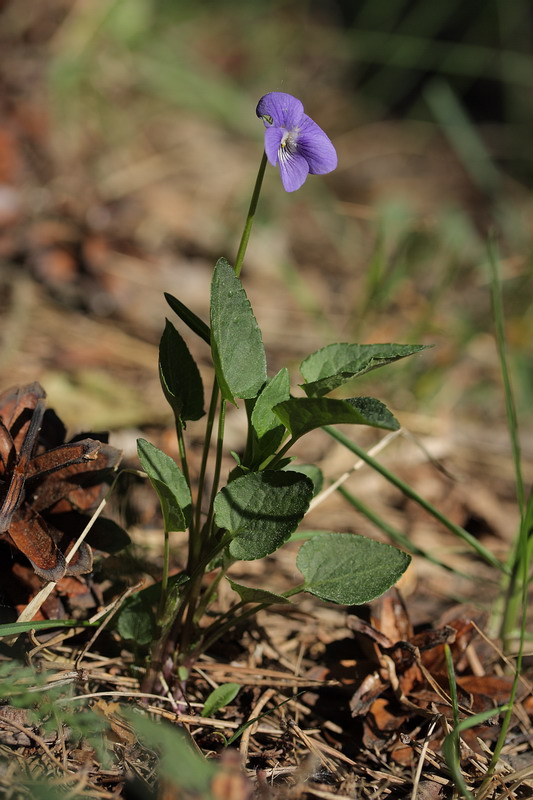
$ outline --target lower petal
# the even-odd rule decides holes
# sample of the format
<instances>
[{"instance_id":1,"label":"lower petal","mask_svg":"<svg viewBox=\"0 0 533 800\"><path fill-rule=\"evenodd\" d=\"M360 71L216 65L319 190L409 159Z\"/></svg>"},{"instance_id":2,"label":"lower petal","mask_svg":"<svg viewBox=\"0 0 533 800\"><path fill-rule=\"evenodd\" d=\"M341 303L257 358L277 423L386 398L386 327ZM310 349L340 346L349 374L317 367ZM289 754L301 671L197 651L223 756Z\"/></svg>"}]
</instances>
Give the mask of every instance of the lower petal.
<instances>
[{"instance_id":1,"label":"lower petal","mask_svg":"<svg viewBox=\"0 0 533 800\"><path fill-rule=\"evenodd\" d=\"M278 157L282 183L284 188L287 192L291 192L300 188L305 181L309 172L309 166L307 161L303 156L298 153L291 152L286 148L280 148L278 152Z\"/></svg>"}]
</instances>

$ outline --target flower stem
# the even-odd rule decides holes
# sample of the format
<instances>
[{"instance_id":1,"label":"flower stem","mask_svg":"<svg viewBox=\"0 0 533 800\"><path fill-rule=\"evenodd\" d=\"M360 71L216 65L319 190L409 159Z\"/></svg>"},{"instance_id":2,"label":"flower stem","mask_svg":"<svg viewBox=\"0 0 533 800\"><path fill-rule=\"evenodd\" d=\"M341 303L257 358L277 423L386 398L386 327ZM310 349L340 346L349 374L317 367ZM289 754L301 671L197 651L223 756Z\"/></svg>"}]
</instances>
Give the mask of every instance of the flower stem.
<instances>
[{"instance_id":1,"label":"flower stem","mask_svg":"<svg viewBox=\"0 0 533 800\"><path fill-rule=\"evenodd\" d=\"M193 528L190 532L189 551L189 558L187 568L188 573L193 571L200 555L202 543L200 534L201 528L201 517L202 503L207 464L212 433L218 400L219 392L218 383L215 376L213 385L206 427L198 485L194 524Z\"/></svg>"},{"instance_id":2,"label":"flower stem","mask_svg":"<svg viewBox=\"0 0 533 800\"><path fill-rule=\"evenodd\" d=\"M235 275L239 276L240 274L250 235L255 216L258 201L262 185L263 178L267 162L267 157L264 151L258 172L250 204L246 221L239 246L234 266Z\"/></svg>"}]
</instances>

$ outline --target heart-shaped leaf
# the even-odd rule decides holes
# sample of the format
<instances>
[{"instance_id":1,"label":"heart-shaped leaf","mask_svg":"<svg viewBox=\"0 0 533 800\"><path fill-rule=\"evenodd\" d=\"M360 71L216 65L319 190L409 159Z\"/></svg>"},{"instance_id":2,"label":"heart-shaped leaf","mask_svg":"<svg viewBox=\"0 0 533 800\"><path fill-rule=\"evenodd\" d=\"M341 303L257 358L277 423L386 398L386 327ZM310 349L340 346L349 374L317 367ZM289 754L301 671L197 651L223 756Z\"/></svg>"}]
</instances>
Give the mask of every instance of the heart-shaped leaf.
<instances>
[{"instance_id":1,"label":"heart-shaped leaf","mask_svg":"<svg viewBox=\"0 0 533 800\"><path fill-rule=\"evenodd\" d=\"M204 396L202 379L196 364L188 349L184 340L168 319L161 339L159 349L159 368L161 384L166 398L174 412L176 418L183 421L200 419L204 413Z\"/></svg>"},{"instance_id":2,"label":"heart-shaped leaf","mask_svg":"<svg viewBox=\"0 0 533 800\"><path fill-rule=\"evenodd\" d=\"M378 597L394 585L405 571L411 560L410 556L394 547L357 534L325 532L304 542L298 553L297 564L305 579L305 591L315 595L319 598L341 604L356 605L366 603Z\"/></svg>"},{"instance_id":3,"label":"heart-shaped leaf","mask_svg":"<svg viewBox=\"0 0 533 800\"><path fill-rule=\"evenodd\" d=\"M216 524L234 535L229 548L233 558L243 560L252 560L261 558L277 550L297 527L308 507L313 493L313 483L305 476L295 472L274 470L248 474L231 482L218 493L214 504Z\"/></svg>"},{"instance_id":4,"label":"heart-shaped leaf","mask_svg":"<svg viewBox=\"0 0 533 800\"><path fill-rule=\"evenodd\" d=\"M137 442L138 455L142 465L159 497L166 531L185 531L189 525L191 518L191 495L186 479L174 460L146 440L139 438Z\"/></svg>"},{"instance_id":5,"label":"heart-shaped leaf","mask_svg":"<svg viewBox=\"0 0 533 800\"><path fill-rule=\"evenodd\" d=\"M300 365L300 370L306 382L301 386L309 397L321 397L355 377L423 350L428 346L421 345L397 344L392 343L380 344L360 344L339 343L329 345L308 356Z\"/></svg>"},{"instance_id":6,"label":"heart-shaped leaf","mask_svg":"<svg viewBox=\"0 0 533 800\"><path fill-rule=\"evenodd\" d=\"M274 411L285 426L291 433L294 441L310 431L325 425L346 423L347 424L363 424L389 430L396 430L400 427L398 422L385 405L375 398L360 397L343 400L323 398L292 398L275 406Z\"/></svg>"},{"instance_id":7,"label":"heart-shaped leaf","mask_svg":"<svg viewBox=\"0 0 533 800\"><path fill-rule=\"evenodd\" d=\"M230 402L235 403L235 397L247 399L255 398L267 378L265 353L260 330L247 297L240 280L235 274L233 269L225 259L219 259L215 267L211 289L211 339L212 355L216 374L223 397Z\"/></svg>"}]
</instances>

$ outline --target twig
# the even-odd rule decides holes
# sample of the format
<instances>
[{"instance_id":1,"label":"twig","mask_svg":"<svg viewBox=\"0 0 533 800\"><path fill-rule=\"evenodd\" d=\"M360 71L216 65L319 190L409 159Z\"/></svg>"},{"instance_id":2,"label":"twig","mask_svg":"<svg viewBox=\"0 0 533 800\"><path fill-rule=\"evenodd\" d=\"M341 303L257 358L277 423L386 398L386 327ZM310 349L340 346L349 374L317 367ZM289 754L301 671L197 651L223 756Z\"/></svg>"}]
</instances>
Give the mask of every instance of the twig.
<instances>
[{"instance_id":1,"label":"twig","mask_svg":"<svg viewBox=\"0 0 533 800\"><path fill-rule=\"evenodd\" d=\"M337 490L354 472L362 468L366 462L359 458L351 468L344 473L333 483L319 494L312 500L306 513L310 512ZM373 447L368 451L368 455L374 456L380 453L392 441L402 433L402 428L388 434Z\"/></svg>"}]
</instances>

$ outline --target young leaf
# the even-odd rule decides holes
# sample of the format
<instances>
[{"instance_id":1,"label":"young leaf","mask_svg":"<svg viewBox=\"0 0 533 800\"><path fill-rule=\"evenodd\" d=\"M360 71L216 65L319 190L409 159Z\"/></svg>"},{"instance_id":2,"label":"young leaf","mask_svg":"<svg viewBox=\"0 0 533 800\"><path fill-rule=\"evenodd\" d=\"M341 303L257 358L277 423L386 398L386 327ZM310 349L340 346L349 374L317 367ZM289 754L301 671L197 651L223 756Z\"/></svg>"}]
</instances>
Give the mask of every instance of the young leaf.
<instances>
[{"instance_id":1,"label":"young leaf","mask_svg":"<svg viewBox=\"0 0 533 800\"><path fill-rule=\"evenodd\" d=\"M234 403L236 398L250 399L256 396L266 380L266 359L261 334L248 299L240 281L229 264L225 259L219 259L215 267L211 290L211 338L212 354L216 373L222 395L228 401Z\"/></svg>"},{"instance_id":2,"label":"young leaf","mask_svg":"<svg viewBox=\"0 0 533 800\"><path fill-rule=\"evenodd\" d=\"M243 603L254 603L287 604L291 602L285 597L263 589L258 589L241 585L228 578L227 579L231 587L240 597Z\"/></svg>"},{"instance_id":3,"label":"young leaf","mask_svg":"<svg viewBox=\"0 0 533 800\"><path fill-rule=\"evenodd\" d=\"M327 532L312 538L305 542L298 552L297 565L306 580L305 591L315 595L324 600L347 605L356 605L366 603L378 597L390 588L406 570L411 560L409 555L389 545L355 534Z\"/></svg>"},{"instance_id":4,"label":"young leaf","mask_svg":"<svg viewBox=\"0 0 533 800\"><path fill-rule=\"evenodd\" d=\"M265 385L254 404L250 419L254 438L252 450L252 463L258 465L267 457L274 454L285 434L286 429L280 422L279 418L272 410L275 405L290 398L290 389L289 374L287 368L283 368Z\"/></svg>"},{"instance_id":5,"label":"young leaf","mask_svg":"<svg viewBox=\"0 0 533 800\"><path fill-rule=\"evenodd\" d=\"M233 701L241 688L241 685L236 683L227 683L219 686L212 691L207 697L201 713L201 717L210 717Z\"/></svg>"},{"instance_id":6,"label":"young leaf","mask_svg":"<svg viewBox=\"0 0 533 800\"><path fill-rule=\"evenodd\" d=\"M428 346L421 345L406 345L389 343L385 344L359 344L337 343L325 347L307 357L300 365L300 370L306 381L301 386L309 397L319 397L324 395L355 377L423 350Z\"/></svg>"},{"instance_id":7,"label":"young leaf","mask_svg":"<svg viewBox=\"0 0 533 800\"><path fill-rule=\"evenodd\" d=\"M195 362L190 353L184 340L171 323L166 319L166 326L160 342L159 351L159 368L161 384L166 398L174 412L176 418L183 421L200 419L204 413L204 396L202 379Z\"/></svg>"},{"instance_id":8,"label":"young leaf","mask_svg":"<svg viewBox=\"0 0 533 800\"><path fill-rule=\"evenodd\" d=\"M272 470L248 474L231 482L218 493L214 504L216 524L235 535L229 546L231 556L236 559L249 560L259 559L273 552L283 544L297 527L308 507L313 494L313 485L307 477L296 472Z\"/></svg>"},{"instance_id":9,"label":"young leaf","mask_svg":"<svg viewBox=\"0 0 533 800\"><path fill-rule=\"evenodd\" d=\"M190 524L191 510L191 497L189 488L183 474L172 458L144 439L140 438L137 442L138 455L142 466L159 497L166 531L185 531Z\"/></svg>"},{"instance_id":10,"label":"young leaf","mask_svg":"<svg viewBox=\"0 0 533 800\"><path fill-rule=\"evenodd\" d=\"M328 424L363 424L389 430L396 430L400 427L398 422L385 405L375 398L360 397L343 400L328 398L292 398L275 406L274 411L291 433L294 441L310 431Z\"/></svg>"},{"instance_id":11,"label":"young leaf","mask_svg":"<svg viewBox=\"0 0 533 800\"><path fill-rule=\"evenodd\" d=\"M165 298L172 309L188 327L210 346L210 330L207 324L202 321L198 316L180 301L169 293L164 293Z\"/></svg>"}]
</instances>

